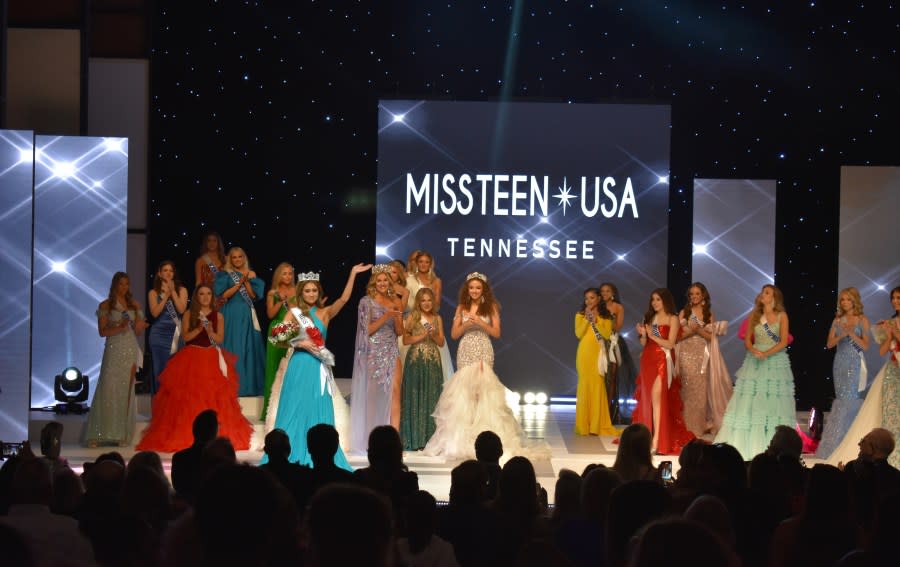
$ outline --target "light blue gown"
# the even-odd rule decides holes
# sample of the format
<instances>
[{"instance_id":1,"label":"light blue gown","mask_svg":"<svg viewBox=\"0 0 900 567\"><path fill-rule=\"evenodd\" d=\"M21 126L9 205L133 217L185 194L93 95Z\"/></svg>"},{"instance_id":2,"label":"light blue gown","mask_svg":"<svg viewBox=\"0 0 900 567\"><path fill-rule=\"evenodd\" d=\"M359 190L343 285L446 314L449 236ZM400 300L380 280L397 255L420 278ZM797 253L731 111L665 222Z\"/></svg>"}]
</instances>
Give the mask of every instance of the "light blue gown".
<instances>
[{"instance_id":1,"label":"light blue gown","mask_svg":"<svg viewBox=\"0 0 900 567\"><path fill-rule=\"evenodd\" d=\"M285 371L278 404L275 427L284 430L289 436L292 449L289 461L312 467L312 461L308 450L306 438L308 430L315 425L322 423L335 426L335 418L333 401L326 385L323 389L320 369L322 362L304 349L295 349ZM349 471L353 470L339 446L334 458L335 465ZM312 308L308 314L325 339L327 334L327 328L316 315L317 308ZM265 464L268 458L264 457L261 464Z\"/></svg>"},{"instance_id":2,"label":"light blue gown","mask_svg":"<svg viewBox=\"0 0 900 567\"><path fill-rule=\"evenodd\" d=\"M833 375L835 395L831 410L825 423L824 433L816 452L816 457L824 459L828 458L843 438L856 416L863 402L864 392L858 392L858 384L861 366L861 358L852 345L849 337L844 337L838 342L833 366ZM858 336L862 336L863 331L861 325L857 324L852 332Z\"/></svg>"},{"instance_id":3,"label":"light blue gown","mask_svg":"<svg viewBox=\"0 0 900 567\"><path fill-rule=\"evenodd\" d=\"M240 293L236 293L219 309L225 319L225 333L222 347L238 356L236 367L240 379L239 397L262 395L263 390L266 355L261 331L254 329L251 313L251 308ZM229 272L220 271L216 275L214 293L219 296L235 284ZM264 297L265 285L261 278L250 278L250 283L256 297L256 301Z\"/></svg>"}]
</instances>

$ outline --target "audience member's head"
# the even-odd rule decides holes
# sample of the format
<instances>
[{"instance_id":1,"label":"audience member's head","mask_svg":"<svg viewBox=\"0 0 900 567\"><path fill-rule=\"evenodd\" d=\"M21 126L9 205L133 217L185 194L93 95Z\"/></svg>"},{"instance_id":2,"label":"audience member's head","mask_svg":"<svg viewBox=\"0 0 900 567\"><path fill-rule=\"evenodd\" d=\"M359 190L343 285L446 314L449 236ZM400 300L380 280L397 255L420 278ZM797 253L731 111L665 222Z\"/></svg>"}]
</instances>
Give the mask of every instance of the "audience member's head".
<instances>
[{"instance_id":1,"label":"audience member's head","mask_svg":"<svg viewBox=\"0 0 900 567\"><path fill-rule=\"evenodd\" d=\"M742 498L747 486L747 469L743 457L737 449L731 445L723 443L705 446L703 450L702 466L707 484L706 488L730 505Z\"/></svg>"},{"instance_id":2,"label":"audience member's head","mask_svg":"<svg viewBox=\"0 0 900 567\"><path fill-rule=\"evenodd\" d=\"M52 473L50 465L46 460L32 458L24 460L18 465L13 478L11 495L13 504L34 504L50 506L53 500Z\"/></svg>"},{"instance_id":3,"label":"audience member's head","mask_svg":"<svg viewBox=\"0 0 900 567\"><path fill-rule=\"evenodd\" d=\"M736 538L730 513L723 502L717 497L710 495L701 495L694 500L684 513L684 519L694 521L706 528L720 539L727 549L735 550Z\"/></svg>"},{"instance_id":4,"label":"audience member's head","mask_svg":"<svg viewBox=\"0 0 900 567\"><path fill-rule=\"evenodd\" d=\"M91 467L85 469L83 477L85 489L85 495L94 498L94 496L103 495L107 497L117 497L124 481L125 473L125 464L118 459L113 458L101 459L105 455L101 455Z\"/></svg>"},{"instance_id":5,"label":"audience member's head","mask_svg":"<svg viewBox=\"0 0 900 567\"><path fill-rule=\"evenodd\" d=\"M796 429L786 425L777 425L765 453L767 453L777 457L782 455L786 455L798 459L802 456L803 441Z\"/></svg>"},{"instance_id":6,"label":"audience member's head","mask_svg":"<svg viewBox=\"0 0 900 567\"><path fill-rule=\"evenodd\" d=\"M218 420L217 413L210 408L199 413L193 421L192 430L194 441L194 445L203 446L217 437L218 433Z\"/></svg>"},{"instance_id":7,"label":"audience member's head","mask_svg":"<svg viewBox=\"0 0 900 567\"><path fill-rule=\"evenodd\" d=\"M158 453L151 451L142 451L137 453L130 459L126 468L126 474L131 474L136 468L145 468L151 470L164 480L166 479L165 471Z\"/></svg>"},{"instance_id":8,"label":"audience member's head","mask_svg":"<svg viewBox=\"0 0 900 567\"><path fill-rule=\"evenodd\" d=\"M166 526L171 514L171 492L169 483L165 476L159 473L150 466L136 466L128 469L124 482L120 501L123 514L128 517L144 521L158 533L162 533Z\"/></svg>"},{"instance_id":9,"label":"audience member's head","mask_svg":"<svg viewBox=\"0 0 900 567\"><path fill-rule=\"evenodd\" d=\"M353 485L333 484L320 489L312 499L308 515L308 520L312 563L322 567L356 565L369 565L375 567L386 567L392 564L392 517L390 503L384 498L368 488ZM353 544L348 546L346 534L353 534Z\"/></svg>"},{"instance_id":10,"label":"audience member's head","mask_svg":"<svg viewBox=\"0 0 900 567\"><path fill-rule=\"evenodd\" d=\"M103 453L97 457L97 458L94 462L95 465L108 461L114 462L120 464L123 468L126 466L126 462L123 456L117 451L110 451L112 452Z\"/></svg>"},{"instance_id":11,"label":"audience member's head","mask_svg":"<svg viewBox=\"0 0 900 567\"><path fill-rule=\"evenodd\" d=\"M61 444L64 428L62 424L55 421L51 421L42 428L40 438L40 449L43 456L49 459L59 459L61 451Z\"/></svg>"},{"instance_id":12,"label":"audience member's head","mask_svg":"<svg viewBox=\"0 0 900 567\"><path fill-rule=\"evenodd\" d=\"M727 567L732 564L732 557L717 537L706 528L698 523L682 519L672 518L653 522L645 527L636 540L632 558L628 565L635 567L654 567L667 564L680 565L694 564L712 567Z\"/></svg>"},{"instance_id":13,"label":"audience member's head","mask_svg":"<svg viewBox=\"0 0 900 567\"><path fill-rule=\"evenodd\" d=\"M37 564L34 559L31 549L28 542L20 531L7 524L0 523L0 548L5 564L23 567L30 567Z\"/></svg>"},{"instance_id":14,"label":"audience member's head","mask_svg":"<svg viewBox=\"0 0 900 567\"><path fill-rule=\"evenodd\" d=\"M561 469L559 473L555 486L554 497L554 505L552 516L554 520L559 522L569 520L581 516L581 503L582 477L573 471L566 469Z\"/></svg>"},{"instance_id":15,"label":"audience member's head","mask_svg":"<svg viewBox=\"0 0 900 567\"><path fill-rule=\"evenodd\" d=\"M310 428L307 433L307 446L315 468L326 467L330 464L333 465L334 456L338 449L340 440L338 432L332 425L321 423Z\"/></svg>"},{"instance_id":16,"label":"audience member's head","mask_svg":"<svg viewBox=\"0 0 900 567\"><path fill-rule=\"evenodd\" d=\"M649 429L643 424L638 423L627 426L622 433L613 467L625 482L642 478L646 471L652 469L652 458L651 453L652 435Z\"/></svg>"},{"instance_id":17,"label":"audience member's head","mask_svg":"<svg viewBox=\"0 0 900 567\"><path fill-rule=\"evenodd\" d=\"M266 434L264 442L264 451L268 457L270 462L278 462L280 463L287 462L292 450L289 436L284 430L277 428Z\"/></svg>"},{"instance_id":18,"label":"audience member's head","mask_svg":"<svg viewBox=\"0 0 900 567\"><path fill-rule=\"evenodd\" d=\"M518 516L522 520L532 518L539 513L538 487L535 472L532 464L527 458L520 456L514 456L503 466L500 478L499 491L495 503L499 512L508 517Z\"/></svg>"},{"instance_id":19,"label":"audience member's head","mask_svg":"<svg viewBox=\"0 0 900 567\"><path fill-rule=\"evenodd\" d=\"M73 470L68 467L60 467L54 472L53 479L53 502L51 506L51 511L58 514L75 517L82 501L84 490L81 479Z\"/></svg>"},{"instance_id":20,"label":"audience member's head","mask_svg":"<svg viewBox=\"0 0 900 567\"><path fill-rule=\"evenodd\" d=\"M887 459L893 451L895 447L895 441L893 435L889 430L881 428L875 428L864 436L859 442L859 458L866 460L875 461Z\"/></svg>"},{"instance_id":21,"label":"audience member's head","mask_svg":"<svg viewBox=\"0 0 900 567\"><path fill-rule=\"evenodd\" d=\"M626 482L612 491L609 502L608 518L615 519L607 523L608 562L615 567L626 563L629 542L638 530L653 520L662 517L670 508L671 498L665 487L656 481L641 480Z\"/></svg>"},{"instance_id":22,"label":"audience member's head","mask_svg":"<svg viewBox=\"0 0 900 567\"><path fill-rule=\"evenodd\" d=\"M368 440L368 458L371 468L379 470L395 470L403 468L402 455L403 447L401 439L396 429L389 425L382 425L374 428L370 434Z\"/></svg>"},{"instance_id":23,"label":"audience member's head","mask_svg":"<svg viewBox=\"0 0 900 567\"><path fill-rule=\"evenodd\" d=\"M481 505L485 500L485 487L487 480L487 474L483 466L476 460L467 460L456 466L451 472L451 484L449 494L449 504L454 507L465 508L471 508Z\"/></svg>"},{"instance_id":24,"label":"audience member's head","mask_svg":"<svg viewBox=\"0 0 900 567\"><path fill-rule=\"evenodd\" d=\"M477 460L483 463L494 464L498 464L503 452L502 442L499 436L495 433L491 431L482 431L476 438L474 447Z\"/></svg>"},{"instance_id":25,"label":"audience member's head","mask_svg":"<svg viewBox=\"0 0 900 567\"><path fill-rule=\"evenodd\" d=\"M598 524L605 525L607 518L611 493L622 484L621 478L615 470L600 465L595 468L583 479L581 493L581 502L583 513L588 520Z\"/></svg>"},{"instance_id":26,"label":"audience member's head","mask_svg":"<svg viewBox=\"0 0 900 567\"><path fill-rule=\"evenodd\" d=\"M413 494L409 499L406 518L408 526L408 535L410 548L413 553L418 553L427 546L435 531L437 510L436 500L430 493L420 490Z\"/></svg>"}]
</instances>

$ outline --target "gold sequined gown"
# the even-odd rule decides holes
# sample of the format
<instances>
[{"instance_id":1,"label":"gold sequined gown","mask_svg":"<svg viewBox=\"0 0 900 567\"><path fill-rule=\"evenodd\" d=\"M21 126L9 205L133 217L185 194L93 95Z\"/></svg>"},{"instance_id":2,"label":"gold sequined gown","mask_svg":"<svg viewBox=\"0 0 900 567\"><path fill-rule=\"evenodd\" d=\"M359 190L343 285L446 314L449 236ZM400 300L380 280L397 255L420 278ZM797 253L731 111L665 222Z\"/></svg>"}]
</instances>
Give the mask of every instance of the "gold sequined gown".
<instances>
[{"instance_id":1,"label":"gold sequined gown","mask_svg":"<svg viewBox=\"0 0 900 567\"><path fill-rule=\"evenodd\" d=\"M457 370L450 381L446 384L433 414L436 430L424 449L425 455L441 455L449 459L475 459L474 443L477 436L484 431L492 431L500 437L506 458L518 455L534 459L546 459L552 455L547 443L527 440L524 433L506 399L507 390L493 371L494 353L489 335L480 328L471 328L461 338L457 352ZM487 323L491 322L489 317L481 317Z\"/></svg>"},{"instance_id":2,"label":"gold sequined gown","mask_svg":"<svg viewBox=\"0 0 900 567\"><path fill-rule=\"evenodd\" d=\"M91 403L85 435L85 443L89 445L127 445L131 442L135 425L136 406L132 376L132 369L137 362L140 351L135 333L130 329L107 337L101 364L100 375L96 383L95 393ZM118 325L123 320L123 312L118 309L99 309L96 313L98 319L106 315L109 327ZM144 318L141 311L127 310L128 317L133 321Z\"/></svg>"}]
</instances>

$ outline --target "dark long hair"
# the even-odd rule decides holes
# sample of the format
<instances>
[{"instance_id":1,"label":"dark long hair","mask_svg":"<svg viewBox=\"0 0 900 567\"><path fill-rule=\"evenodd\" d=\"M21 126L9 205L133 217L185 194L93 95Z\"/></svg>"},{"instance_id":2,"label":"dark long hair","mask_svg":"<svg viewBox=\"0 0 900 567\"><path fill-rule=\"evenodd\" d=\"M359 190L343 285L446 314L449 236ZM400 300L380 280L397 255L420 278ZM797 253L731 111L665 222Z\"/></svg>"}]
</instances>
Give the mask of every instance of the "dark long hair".
<instances>
[{"instance_id":1,"label":"dark long hair","mask_svg":"<svg viewBox=\"0 0 900 567\"><path fill-rule=\"evenodd\" d=\"M198 300L198 293L201 288L209 289L211 294L211 302L209 306L210 310L215 310L215 301L216 297L211 287L205 284L200 284L193 290L189 312L189 331L197 328L199 321L199 317L201 306Z\"/></svg>"},{"instance_id":2,"label":"dark long hair","mask_svg":"<svg viewBox=\"0 0 900 567\"><path fill-rule=\"evenodd\" d=\"M225 262L225 251L223 241L219 233L214 231L211 231L204 234L200 251L200 257L208 253L206 246L206 241L210 236L214 236L218 242L218 246L215 252L214 252L218 258L220 265L224 266Z\"/></svg>"},{"instance_id":3,"label":"dark long hair","mask_svg":"<svg viewBox=\"0 0 900 567\"><path fill-rule=\"evenodd\" d=\"M169 260L164 260L159 263L156 274L154 277L153 289L157 294L161 293L161 278L157 276L166 265L170 265L173 270L173 281L176 291L186 286L184 286L178 277L177 269L173 261Z\"/></svg>"},{"instance_id":4,"label":"dark long hair","mask_svg":"<svg viewBox=\"0 0 900 567\"><path fill-rule=\"evenodd\" d=\"M112 310L116 308L116 302L115 291L119 283L123 279L130 279L127 273L119 271L115 273L112 279L107 299L108 305L108 309ZM130 289L125 294L126 309L130 307L137 311L140 307L135 300Z\"/></svg>"},{"instance_id":5,"label":"dark long hair","mask_svg":"<svg viewBox=\"0 0 900 567\"><path fill-rule=\"evenodd\" d=\"M614 319L614 316L609 311L604 300L603 301L600 295L600 288L591 287L584 290L583 295L588 294L586 293L591 292L598 296L598 314L600 318L610 319ZM586 312L586 302L583 302L579 312L583 314Z\"/></svg>"},{"instance_id":6,"label":"dark long hair","mask_svg":"<svg viewBox=\"0 0 900 567\"><path fill-rule=\"evenodd\" d=\"M652 297L654 294L659 295L663 303L663 309L666 314L671 315L676 315L677 312L675 306L673 297L670 291L665 288L656 288L651 294L650 300L648 304L648 309L644 317L644 324L651 324L656 313L652 306Z\"/></svg>"}]
</instances>

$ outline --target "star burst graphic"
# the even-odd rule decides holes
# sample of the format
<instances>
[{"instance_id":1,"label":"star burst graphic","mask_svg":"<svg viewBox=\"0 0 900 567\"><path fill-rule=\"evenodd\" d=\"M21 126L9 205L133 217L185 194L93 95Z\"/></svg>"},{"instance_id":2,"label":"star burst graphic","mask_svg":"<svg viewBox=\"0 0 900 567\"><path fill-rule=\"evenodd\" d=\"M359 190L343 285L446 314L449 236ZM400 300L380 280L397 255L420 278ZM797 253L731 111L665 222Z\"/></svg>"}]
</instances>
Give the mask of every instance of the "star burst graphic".
<instances>
[{"instance_id":1,"label":"star burst graphic","mask_svg":"<svg viewBox=\"0 0 900 567\"><path fill-rule=\"evenodd\" d=\"M567 185L566 179L564 176L562 185L558 187L558 193L554 197L559 200L558 205L563 207L563 214L565 217L566 209L567 207L572 206L570 201L575 198L575 195L571 193L572 187Z\"/></svg>"}]
</instances>

